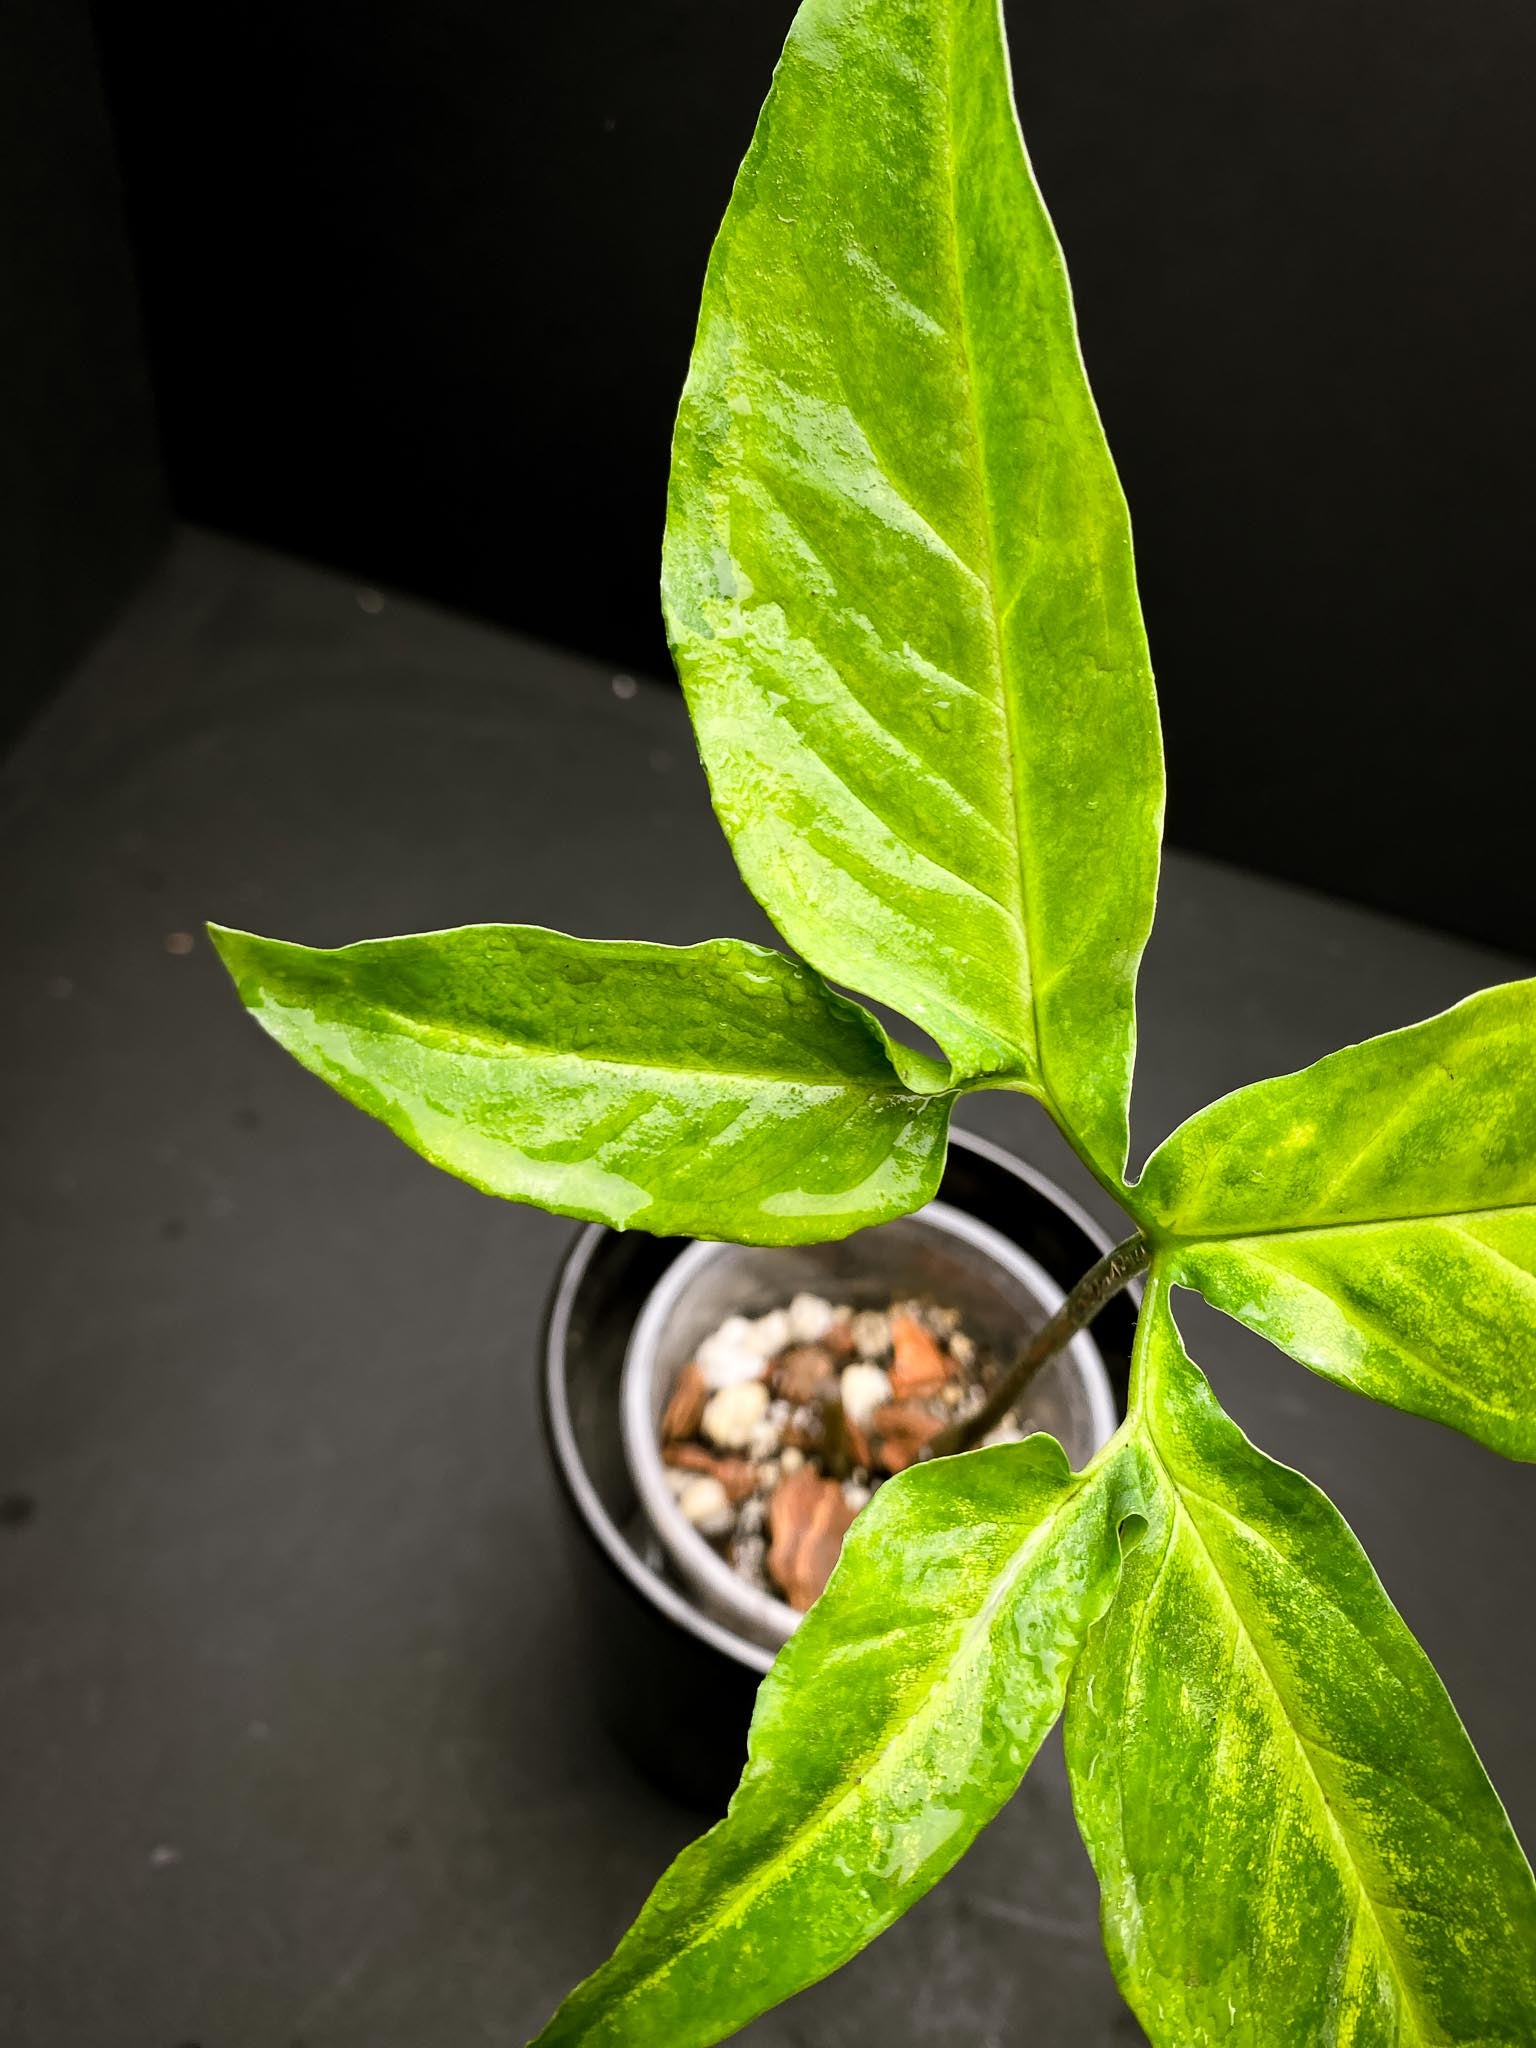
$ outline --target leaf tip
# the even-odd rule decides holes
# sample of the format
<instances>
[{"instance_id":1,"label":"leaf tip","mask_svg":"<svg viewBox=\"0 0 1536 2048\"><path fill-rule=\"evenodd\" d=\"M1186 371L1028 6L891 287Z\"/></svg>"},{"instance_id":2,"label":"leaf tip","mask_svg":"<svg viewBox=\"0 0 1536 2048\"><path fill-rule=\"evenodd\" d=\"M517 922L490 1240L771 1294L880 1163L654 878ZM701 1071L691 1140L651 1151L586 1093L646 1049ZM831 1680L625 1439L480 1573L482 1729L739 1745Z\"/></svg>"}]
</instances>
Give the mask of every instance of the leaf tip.
<instances>
[{"instance_id":1,"label":"leaf tip","mask_svg":"<svg viewBox=\"0 0 1536 2048\"><path fill-rule=\"evenodd\" d=\"M214 949L227 971L238 981L238 965L254 941L252 935L236 929L224 926L212 920L206 920L205 930Z\"/></svg>"},{"instance_id":2,"label":"leaf tip","mask_svg":"<svg viewBox=\"0 0 1536 2048\"><path fill-rule=\"evenodd\" d=\"M205 925L208 937L242 1001L252 1011L259 1009L270 987L275 968L274 955L280 951L280 943L246 931L220 925L210 920Z\"/></svg>"}]
</instances>

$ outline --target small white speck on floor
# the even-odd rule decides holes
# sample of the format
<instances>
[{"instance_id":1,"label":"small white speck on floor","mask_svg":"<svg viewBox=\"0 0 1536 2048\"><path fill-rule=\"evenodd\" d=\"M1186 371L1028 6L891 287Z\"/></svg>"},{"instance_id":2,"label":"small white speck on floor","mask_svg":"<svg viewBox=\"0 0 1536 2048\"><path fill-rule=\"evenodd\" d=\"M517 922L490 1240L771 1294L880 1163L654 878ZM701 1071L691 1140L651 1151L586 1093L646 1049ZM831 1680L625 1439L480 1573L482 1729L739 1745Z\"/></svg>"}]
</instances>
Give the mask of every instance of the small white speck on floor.
<instances>
[{"instance_id":1,"label":"small white speck on floor","mask_svg":"<svg viewBox=\"0 0 1536 2048\"><path fill-rule=\"evenodd\" d=\"M611 686L614 696L625 701L633 698L636 694L638 686L634 678L624 674L619 674L612 677Z\"/></svg>"},{"instance_id":2,"label":"small white speck on floor","mask_svg":"<svg viewBox=\"0 0 1536 2048\"><path fill-rule=\"evenodd\" d=\"M363 588L356 591L356 602L360 610L369 615L377 615L385 609L386 599L380 591L372 588Z\"/></svg>"},{"instance_id":3,"label":"small white speck on floor","mask_svg":"<svg viewBox=\"0 0 1536 2048\"><path fill-rule=\"evenodd\" d=\"M172 1844L162 1843L153 1847L149 1856L150 1867L156 1869L168 1868L181 1862L181 1851Z\"/></svg>"},{"instance_id":4,"label":"small white speck on floor","mask_svg":"<svg viewBox=\"0 0 1536 2048\"><path fill-rule=\"evenodd\" d=\"M167 953L176 956L186 956L194 950L195 942L193 934L185 931L173 931L165 935L164 946Z\"/></svg>"}]
</instances>

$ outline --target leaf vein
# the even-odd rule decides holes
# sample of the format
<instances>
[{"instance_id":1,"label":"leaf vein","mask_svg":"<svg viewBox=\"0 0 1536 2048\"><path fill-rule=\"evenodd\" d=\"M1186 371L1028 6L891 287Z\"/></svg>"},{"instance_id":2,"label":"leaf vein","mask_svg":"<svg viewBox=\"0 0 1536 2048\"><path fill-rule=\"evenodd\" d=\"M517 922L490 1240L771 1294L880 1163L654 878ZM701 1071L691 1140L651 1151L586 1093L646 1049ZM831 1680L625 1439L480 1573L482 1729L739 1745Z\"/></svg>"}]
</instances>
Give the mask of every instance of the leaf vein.
<instances>
[{"instance_id":1,"label":"leaf vein","mask_svg":"<svg viewBox=\"0 0 1536 2048\"><path fill-rule=\"evenodd\" d=\"M1521 1404L1500 1399L1484 1388L1471 1385L1454 1365L1446 1363L1438 1352L1432 1354L1421 1339L1412 1339L1355 1297L1340 1299L1332 1289L1307 1273L1250 1251L1248 1255L1259 1265L1309 1291L1334 1308L1367 1337L1418 1368L1426 1377L1456 1396L1458 1400L1509 1420L1521 1420L1525 1411Z\"/></svg>"}]
</instances>

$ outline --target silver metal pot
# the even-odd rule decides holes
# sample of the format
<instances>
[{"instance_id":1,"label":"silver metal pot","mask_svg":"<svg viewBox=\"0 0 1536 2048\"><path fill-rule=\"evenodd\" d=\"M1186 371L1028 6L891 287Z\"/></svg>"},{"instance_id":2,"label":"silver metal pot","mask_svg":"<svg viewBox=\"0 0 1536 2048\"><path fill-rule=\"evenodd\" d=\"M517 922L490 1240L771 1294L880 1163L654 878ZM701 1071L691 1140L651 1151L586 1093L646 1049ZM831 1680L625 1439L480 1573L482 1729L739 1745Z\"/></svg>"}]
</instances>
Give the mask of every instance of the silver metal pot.
<instances>
[{"instance_id":1,"label":"silver metal pot","mask_svg":"<svg viewBox=\"0 0 1536 2048\"><path fill-rule=\"evenodd\" d=\"M757 1684L772 1661L772 1648L707 1613L670 1560L641 1503L621 1424L620 1381L634 1326L676 1263L697 1254L703 1264L719 1248L588 1225L575 1232L549 1302L543 1342L543 1408L552 1466L568 1511L563 1523L596 1710L620 1746L652 1782L699 1811L718 1817L739 1775ZM958 1129L953 1132L940 1197L942 1204L1000 1235L1051 1277L1039 1303L1054 1303L1111 1244L1094 1219L1039 1171L984 1139ZM1123 1403L1136 1319L1135 1287L1109 1304L1094 1323L1092 1343Z\"/></svg>"},{"instance_id":2,"label":"silver metal pot","mask_svg":"<svg viewBox=\"0 0 1536 2048\"><path fill-rule=\"evenodd\" d=\"M622 1378L621 1411L625 1457L642 1507L673 1576L702 1612L759 1651L764 1667L801 1619L787 1603L745 1582L685 1518L673 1493L661 1452L660 1421L676 1374L728 1315L758 1316L804 1292L858 1308L881 1307L903 1297L929 1298L958 1309L967 1332L996 1354L1008 1360L1063 1301L1062 1289L1033 1257L992 1226L939 1200L915 1214L825 1245L769 1249L710 1242L694 1242L671 1263L647 1301L629 1338ZM1084 1331L1034 1380L1021 1405L1021 1419L1058 1437L1075 1468L1084 1464L1115 1430L1117 1409L1105 1365L1091 1336Z\"/></svg>"}]
</instances>

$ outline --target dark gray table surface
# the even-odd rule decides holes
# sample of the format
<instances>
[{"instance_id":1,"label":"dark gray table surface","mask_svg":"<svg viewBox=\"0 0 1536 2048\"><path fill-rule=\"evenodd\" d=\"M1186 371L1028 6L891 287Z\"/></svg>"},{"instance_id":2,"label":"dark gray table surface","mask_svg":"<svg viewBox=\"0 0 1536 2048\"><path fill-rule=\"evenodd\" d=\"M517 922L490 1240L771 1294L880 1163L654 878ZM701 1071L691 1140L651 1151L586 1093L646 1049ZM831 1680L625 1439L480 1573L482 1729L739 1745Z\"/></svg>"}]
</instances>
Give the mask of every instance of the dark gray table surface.
<instances>
[{"instance_id":1,"label":"dark gray table surface","mask_svg":"<svg viewBox=\"0 0 1536 2048\"><path fill-rule=\"evenodd\" d=\"M672 942L768 930L733 875L675 693L646 684L620 695L608 671L230 544L187 535L167 572L9 762L3 785L3 1347L0 1382L0 2042L18 2048L449 2048L522 2041L571 1982L599 1960L694 1821L637 1781L593 1722L535 1410L535 1324L570 1224L483 1198L433 1171L300 1072L243 1019L199 929L206 915L317 944L500 917ZM1530 1740L1533 1472L1332 1389L1194 1304L1185 1329L1231 1408L1269 1452L1303 1465L1342 1505L1450 1687L1522 1834L1536 1838L1536 1747ZM1430 1012L1525 964L1216 866L1174 856L1144 977L1136 1129L1140 1150L1213 1094ZM762 2048L1134 2042L1097 1945L1094 1892L1053 1749L1011 1807L937 1893L843 1973L749 2030ZM984 1095L961 1113L1114 1218L1031 1104Z\"/></svg>"}]
</instances>

